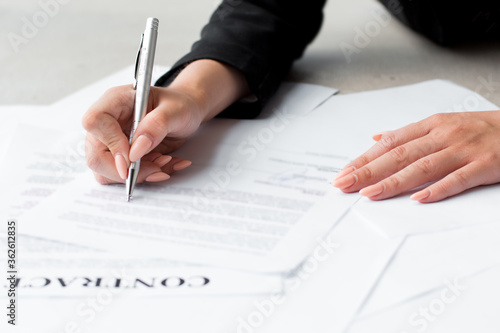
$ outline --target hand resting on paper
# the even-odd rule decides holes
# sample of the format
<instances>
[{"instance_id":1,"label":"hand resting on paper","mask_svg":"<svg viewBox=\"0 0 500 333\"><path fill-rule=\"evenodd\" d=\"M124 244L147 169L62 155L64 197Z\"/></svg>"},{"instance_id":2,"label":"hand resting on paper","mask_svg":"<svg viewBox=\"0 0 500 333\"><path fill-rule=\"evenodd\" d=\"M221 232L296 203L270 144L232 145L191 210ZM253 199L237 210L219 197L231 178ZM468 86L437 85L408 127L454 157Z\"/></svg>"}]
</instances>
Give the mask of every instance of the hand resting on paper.
<instances>
[{"instance_id":1,"label":"hand resting on paper","mask_svg":"<svg viewBox=\"0 0 500 333\"><path fill-rule=\"evenodd\" d=\"M334 185L346 193L359 191L363 195L373 200L386 199L430 182L435 182L412 195L411 199L424 203L436 202L476 186L491 184L500 182L500 111L490 111L486 112L473 112L438 114L396 130L381 133L372 137L378 142L365 153L354 160L337 175Z\"/></svg>"},{"instance_id":2,"label":"hand resting on paper","mask_svg":"<svg viewBox=\"0 0 500 333\"><path fill-rule=\"evenodd\" d=\"M186 138L197 130L201 123L210 119L248 92L247 84L242 74L231 67L211 60L198 60L188 65L168 87L151 87L148 103L148 112L138 127L130 147L128 135L132 125L135 91L131 85L110 88L87 112L82 119L82 125L87 130L86 145L86 158L88 166L93 170L96 179L100 184L125 183L130 162L142 158L138 181L158 182L168 179L173 172L181 170L189 166L192 162L167 155L177 149L185 142Z\"/></svg>"}]
</instances>

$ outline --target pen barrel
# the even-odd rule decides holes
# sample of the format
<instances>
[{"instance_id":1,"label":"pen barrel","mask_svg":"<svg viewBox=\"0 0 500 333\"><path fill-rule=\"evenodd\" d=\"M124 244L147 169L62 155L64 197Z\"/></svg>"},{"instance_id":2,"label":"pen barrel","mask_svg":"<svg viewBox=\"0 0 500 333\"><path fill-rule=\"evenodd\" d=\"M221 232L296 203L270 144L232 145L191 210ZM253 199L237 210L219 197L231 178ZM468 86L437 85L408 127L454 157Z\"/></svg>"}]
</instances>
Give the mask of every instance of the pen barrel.
<instances>
[{"instance_id":1,"label":"pen barrel","mask_svg":"<svg viewBox=\"0 0 500 333\"><path fill-rule=\"evenodd\" d=\"M159 20L155 18L147 18L146 28L144 32L143 42L141 47L136 76L137 76L137 81L134 118L134 122L140 122L144 117L147 111L148 100L152 78L153 66L155 54L158 31Z\"/></svg>"}]
</instances>

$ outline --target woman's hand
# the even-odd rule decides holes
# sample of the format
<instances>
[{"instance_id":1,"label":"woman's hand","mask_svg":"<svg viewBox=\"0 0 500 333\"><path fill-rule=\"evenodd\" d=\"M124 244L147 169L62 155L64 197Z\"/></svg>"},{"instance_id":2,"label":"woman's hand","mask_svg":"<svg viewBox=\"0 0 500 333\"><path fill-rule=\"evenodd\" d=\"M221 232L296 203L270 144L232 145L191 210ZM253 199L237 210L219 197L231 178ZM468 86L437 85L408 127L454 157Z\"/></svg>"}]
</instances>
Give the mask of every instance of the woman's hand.
<instances>
[{"instance_id":1,"label":"woman's hand","mask_svg":"<svg viewBox=\"0 0 500 333\"><path fill-rule=\"evenodd\" d=\"M181 146L189 136L197 130L201 123L210 119L238 99L250 92L242 74L230 66L206 59L193 62L184 69L169 87L151 87L148 103L148 112L137 128L130 147L128 137L132 124L135 93L131 85L112 88L105 93L85 114L82 121L83 127L87 130L86 145L86 155L87 163L94 172L97 181L102 184L125 182L130 162L142 159L137 182L145 181L156 182L168 179L171 173L186 168L191 162L167 155Z\"/></svg>"},{"instance_id":2,"label":"woman's hand","mask_svg":"<svg viewBox=\"0 0 500 333\"><path fill-rule=\"evenodd\" d=\"M180 147L188 136L198 128L202 120L200 108L190 96L184 93L167 88L151 87L148 105L148 112L135 133L133 143L130 148L128 136L132 125L135 91L131 85L111 88L93 105L85 115L82 121L84 128L88 131L86 141L86 150L87 164L93 170L98 183L105 184L124 182L127 177L127 173L130 162L142 158L138 181L162 181L168 179L171 173L189 166L190 162L165 155Z\"/></svg>"},{"instance_id":3,"label":"woman's hand","mask_svg":"<svg viewBox=\"0 0 500 333\"><path fill-rule=\"evenodd\" d=\"M344 192L357 192L373 200L386 199L430 182L436 182L411 195L411 199L424 203L436 202L476 186L496 183L500 182L500 111L489 111L487 112L474 112L437 114L418 122L394 131L384 132L373 137L377 142L374 146L343 169L334 181L334 185Z\"/></svg>"}]
</instances>

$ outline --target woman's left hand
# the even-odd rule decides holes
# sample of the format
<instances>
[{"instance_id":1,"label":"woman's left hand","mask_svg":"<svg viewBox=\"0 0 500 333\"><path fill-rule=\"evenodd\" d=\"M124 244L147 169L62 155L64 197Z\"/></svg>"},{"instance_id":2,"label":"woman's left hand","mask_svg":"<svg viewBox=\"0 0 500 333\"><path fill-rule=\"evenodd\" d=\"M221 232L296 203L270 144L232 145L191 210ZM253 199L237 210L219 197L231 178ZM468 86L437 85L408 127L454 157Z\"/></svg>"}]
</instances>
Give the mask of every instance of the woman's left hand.
<instances>
[{"instance_id":1,"label":"woman's left hand","mask_svg":"<svg viewBox=\"0 0 500 333\"><path fill-rule=\"evenodd\" d=\"M411 199L424 203L436 202L477 186L491 184L500 182L500 111L488 111L486 112L472 112L437 114L394 131L383 132L372 137L378 142L365 153L354 160L337 175L333 185L345 192L358 192L373 200L386 199L430 182L435 182L412 195Z\"/></svg>"}]
</instances>

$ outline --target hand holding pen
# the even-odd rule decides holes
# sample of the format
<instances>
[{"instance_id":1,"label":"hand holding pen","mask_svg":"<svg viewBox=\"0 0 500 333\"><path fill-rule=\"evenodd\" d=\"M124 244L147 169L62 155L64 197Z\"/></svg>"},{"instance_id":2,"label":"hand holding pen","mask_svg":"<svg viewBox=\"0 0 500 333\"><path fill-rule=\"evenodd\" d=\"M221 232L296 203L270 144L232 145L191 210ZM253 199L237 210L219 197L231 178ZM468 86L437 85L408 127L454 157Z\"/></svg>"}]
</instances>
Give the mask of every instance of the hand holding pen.
<instances>
[{"instance_id":1,"label":"hand holding pen","mask_svg":"<svg viewBox=\"0 0 500 333\"><path fill-rule=\"evenodd\" d=\"M230 66L209 59L201 59L188 64L168 87L150 87L146 114L135 131L131 146L127 134L131 131L134 114L134 103L136 92L132 85L120 86L109 89L103 96L92 105L82 119L82 124L87 132L85 148L87 164L94 173L96 180L101 184L125 183L130 162L141 159L141 165L137 177L137 183L163 181L169 179L171 174L190 166L190 161L167 155L179 148L191 134L195 132L203 122L207 121L231 104L250 93L246 81L242 74Z\"/></svg>"}]
</instances>

